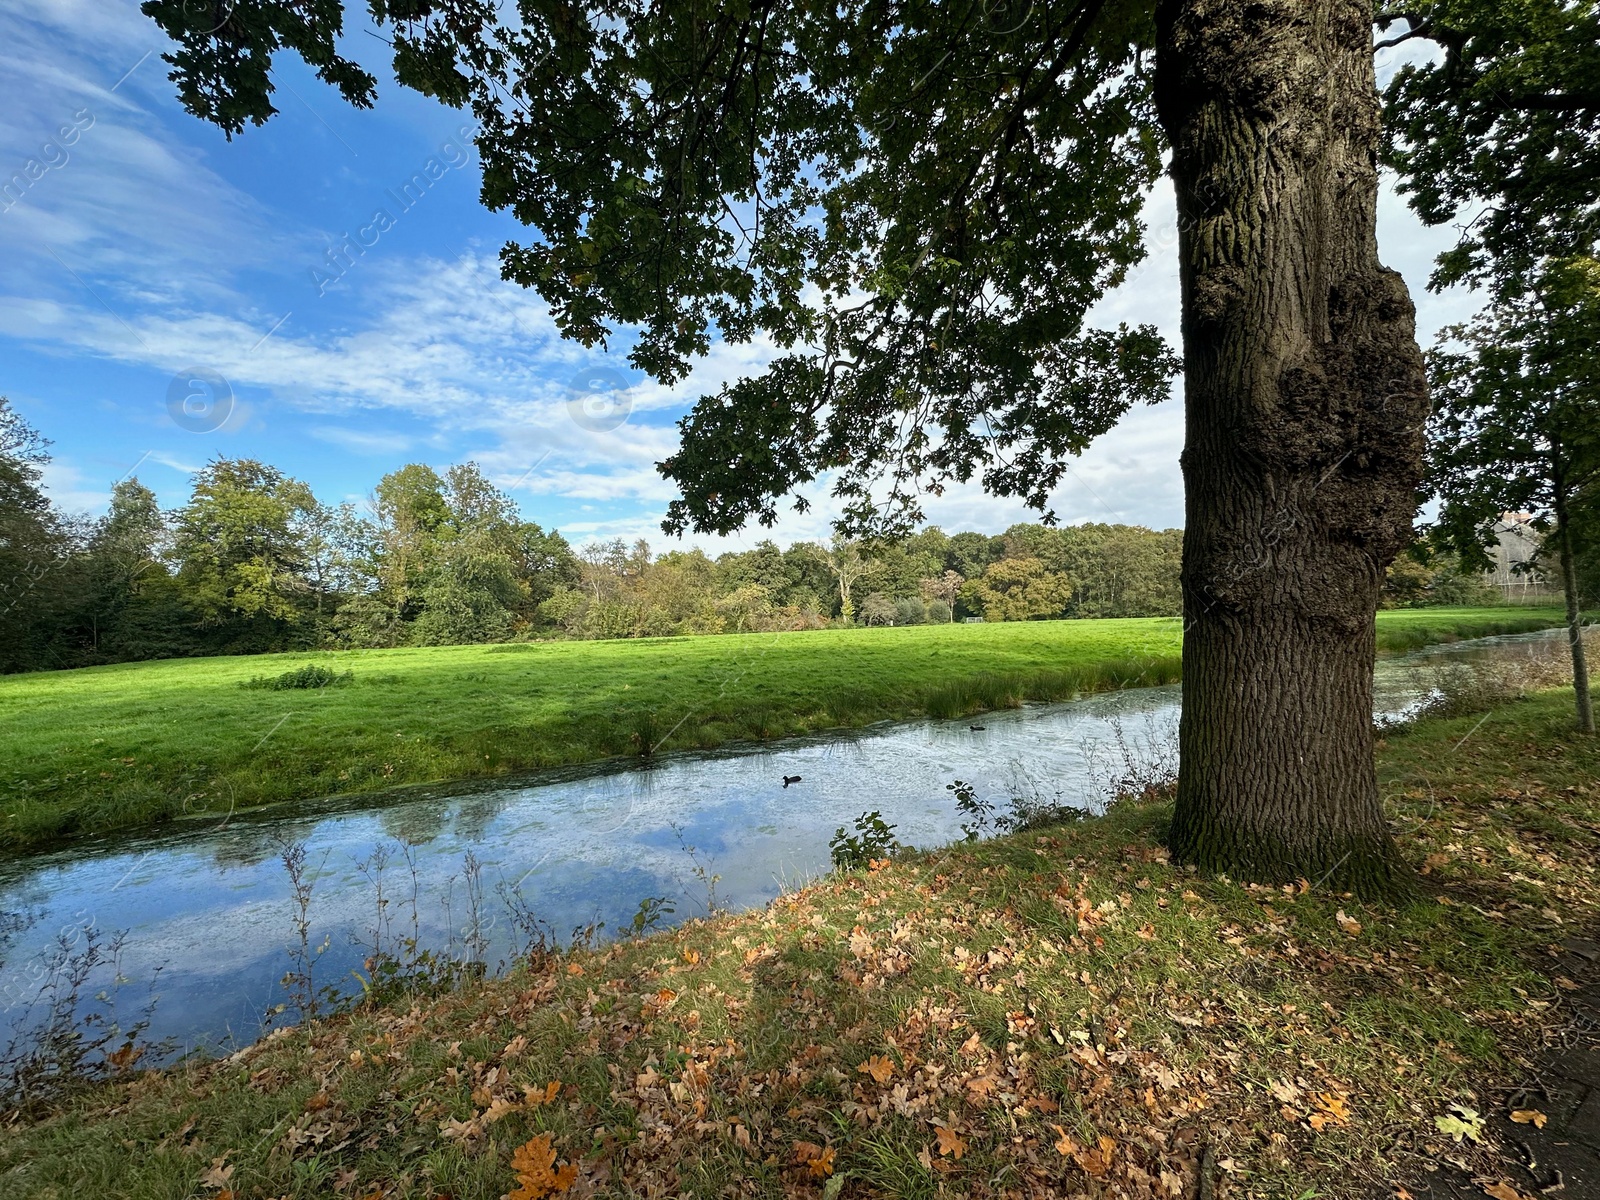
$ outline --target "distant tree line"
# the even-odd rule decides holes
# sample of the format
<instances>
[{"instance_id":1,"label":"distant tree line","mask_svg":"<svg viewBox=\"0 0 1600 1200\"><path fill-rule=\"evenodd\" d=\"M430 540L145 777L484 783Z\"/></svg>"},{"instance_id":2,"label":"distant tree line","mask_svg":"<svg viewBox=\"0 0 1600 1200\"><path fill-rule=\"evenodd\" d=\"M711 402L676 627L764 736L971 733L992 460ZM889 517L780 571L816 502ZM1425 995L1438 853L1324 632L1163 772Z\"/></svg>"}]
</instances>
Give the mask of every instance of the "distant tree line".
<instances>
[{"instance_id":1,"label":"distant tree line","mask_svg":"<svg viewBox=\"0 0 1600 1200\"><path fill-rule=\"evenodd\" d=\"M443 470L412 463L381 478L365 506L322 503L307 484L257 460L217 458L195 474L188 503L167 511L136 477L115 484L107 513L95 519L63 513L40 485L48 444L0 397L0 672L199 655L266 653L301 649L423 646L545 638L614 638L955 622L976 616L991 621L1179 615L1181 532L1117 524L1015 525L999 536L928 528L895 542L798 542L783 550L770 540L713 558L696 548L655 554L645 541L594 541L575 548L559 533L522 519L513 500L470 462ZM1423 554L1390 568L1391 604L1492 602L1495 594L1449 555Z\"/></svg>"}]
</instances>

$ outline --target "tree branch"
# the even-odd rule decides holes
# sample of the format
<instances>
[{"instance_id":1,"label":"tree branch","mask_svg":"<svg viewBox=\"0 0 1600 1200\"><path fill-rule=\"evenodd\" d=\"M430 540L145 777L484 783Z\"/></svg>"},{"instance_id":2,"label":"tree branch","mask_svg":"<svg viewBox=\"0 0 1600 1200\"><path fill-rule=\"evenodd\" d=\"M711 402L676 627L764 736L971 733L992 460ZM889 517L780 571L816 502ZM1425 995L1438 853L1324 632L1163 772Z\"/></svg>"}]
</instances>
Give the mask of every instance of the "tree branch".
<instances>
[{"instance_id":1,"label":"tree branch","mask_svg":"<svg viewBox=\"0 0 1600 1200\"><path fill-rule=\"evenodd\" d=\"M1536 94L1513 98L1501 97L1506 108L1521 111L1578 112L1600 111L1600 92L1588 93L1562 93Z\"/></svg>"},{"instance_id":2,"label":"tree branch","mask_svg":"<svg viewBox=\"0 0 1600 1200\"><path fill-rule=\"evenodd\" d=\"M1391 48L1413 39L1431 37L1433 26L1431 21L1424 20L1403 33L1377 42L1372 46L1375 51Z\"/></svg>"}]
</instances>

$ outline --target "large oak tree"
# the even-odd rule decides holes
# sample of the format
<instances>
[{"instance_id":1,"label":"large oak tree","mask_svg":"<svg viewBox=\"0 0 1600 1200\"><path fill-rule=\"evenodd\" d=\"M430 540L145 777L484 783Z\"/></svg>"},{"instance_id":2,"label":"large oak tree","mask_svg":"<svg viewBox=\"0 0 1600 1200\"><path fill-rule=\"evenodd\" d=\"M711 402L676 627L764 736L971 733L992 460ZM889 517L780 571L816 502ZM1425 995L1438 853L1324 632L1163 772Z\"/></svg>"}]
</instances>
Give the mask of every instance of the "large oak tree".
<instances>
[{"instance_id":1,"label":"large oak tree","mask_svg":"<svg viewBox=\"0 0 1600 1200\"><path fill-rule=\"evenodd\" d=\"M1184 860L1263 878L1305 877L1381 892L1401 879L1376 791L1371 742L1373 619L1386 564L1409 541L1427 405L1408 291L1378 260L1374 229L1380 120L1368 4L1345 0L1089 0L1062 4L911 0L521 1L515 23L499 23L482 0L370 0L394 45L397 77L477 116L487 205L510 210L531 232L502 254L505 277L540 291L565 334L591 345L630 328L634 364L663 380L679 380L715 338L771 341L772 366L697 402L663 471L681 488L666 517L669 530L726 531L775 519L779 499L826 475L855 529L902 530L919 516L917 496L969 478L1045 509L1067 461L1136 404L1163 398L1177 365L1151 327L1092 328L1088 310L1143 254L1139 211L1167 156L1178 203L1187 427L1183 764L1171 845ZM356 104L371 103L373 78L338 53L341 0L246 0L213 8L186 0L151 0L144 7L180 44L170 60L184 102L231 133L271 116L270 59L282 47L298 53Z\"/></svg>"}]
</instances>

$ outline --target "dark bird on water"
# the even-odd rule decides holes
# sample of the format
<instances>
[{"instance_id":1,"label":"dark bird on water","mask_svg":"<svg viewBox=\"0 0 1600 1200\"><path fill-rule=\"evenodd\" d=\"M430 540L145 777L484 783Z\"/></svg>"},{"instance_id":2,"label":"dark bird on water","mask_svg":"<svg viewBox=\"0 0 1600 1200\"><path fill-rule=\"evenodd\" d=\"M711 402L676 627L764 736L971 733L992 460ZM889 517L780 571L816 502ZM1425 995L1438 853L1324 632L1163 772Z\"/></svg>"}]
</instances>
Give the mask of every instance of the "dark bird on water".
<instances>
[{"instance_id":1,"label":"dark bird on water","mask_svg":"<svg viewBox=\"0 0 1600 1200\"><path fill-rule=\"evenodd\" d=\"M969 727L971 731L978 732L984 731L986 727L981 725L971 725Z\"/></svg>"},{"instance_id":2,"label":"dark bird on water","mask_svg":"<svg viewBox=\"0 0 1600 1200\"><path fill-rule=\"evenodd\" d=\"M798 775L792 776L783 776L783 787L787 788L792 784L798 783L802 781L802 776Z\"/></svg>"}]
</instances>

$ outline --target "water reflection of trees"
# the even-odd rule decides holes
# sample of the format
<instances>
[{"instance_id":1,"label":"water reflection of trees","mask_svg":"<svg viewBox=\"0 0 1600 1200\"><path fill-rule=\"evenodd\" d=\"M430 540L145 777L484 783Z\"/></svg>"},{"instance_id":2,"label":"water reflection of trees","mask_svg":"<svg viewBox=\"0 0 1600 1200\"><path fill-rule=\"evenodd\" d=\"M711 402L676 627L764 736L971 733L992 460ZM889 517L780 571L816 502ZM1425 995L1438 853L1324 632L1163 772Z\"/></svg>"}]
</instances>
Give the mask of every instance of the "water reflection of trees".
<instances>
[{"instance_id":1,"label":"water reflection of trees","mask_svg":"<svg viewBox=\"0 0 1600 1200\"><path fill-rule=\"evenodd\" d=\"M428 800L390 806L378 811L377 820L390 839L401 844L420 845L432 842L444 832L450 800Z\"/></svg>"},{"instance_id":2,"label":"water reflection of trees","mask_svg":"<svg viewBox=\"0 0 1600 1200\"><path fill-rule=\"evenodd\" d=\"M39 920L43 913L44 909L31 906L21 910L0 910L0 971L4 968L6 960L13 948L17 935L31 927Z\"/></svg>"},{"instance_id":3,"label":"water reflection of trees","mask_svg":"<svg viewBox=\"0 0 1600 1200\"><path fill-rule=\"evenodd\" d=\"M514 794L500 791L477 794L458 800L453 825L453 832L458 842L476 844L485 840L490 824L513 802Z\"/></svg>"},{"instance_id":4,"label":"water reflection of trees","mask_svg":"<svg viewBox=\"0 0 1600 1200\"><path fill-rule=\"evenodd\" d=\"M252 868L280 857L284 844L308 840L320 822L313 818L276 821L259 825L241 825L230 827L226 834L216 835L211 850L211 862L220 869Z\"/></svg>"}]
</instances>

